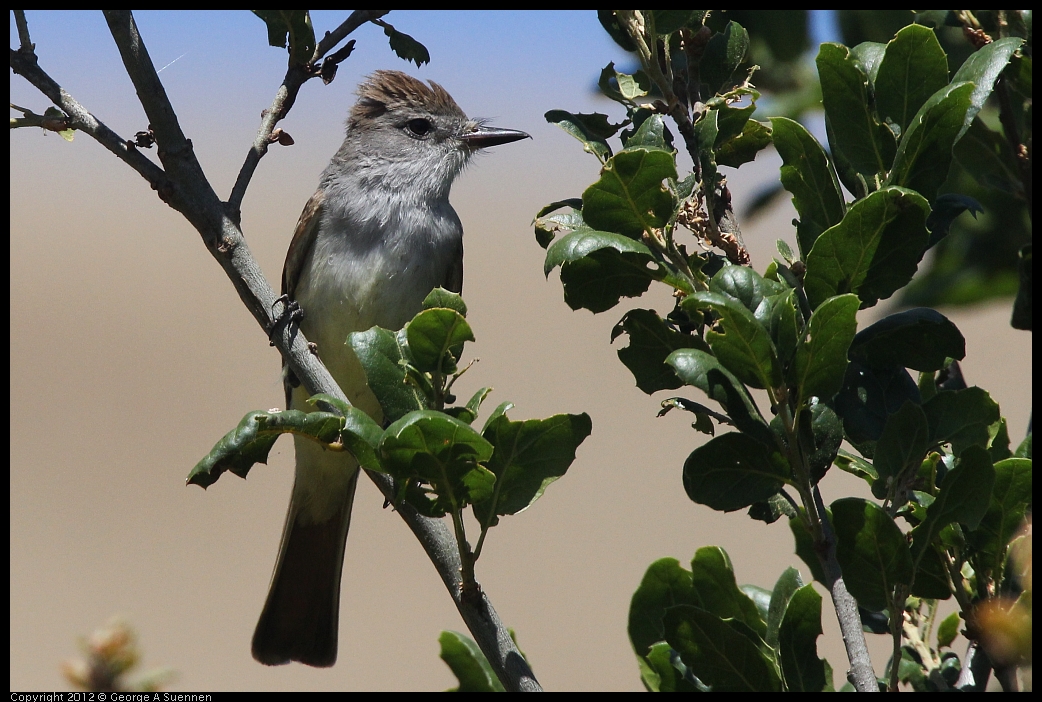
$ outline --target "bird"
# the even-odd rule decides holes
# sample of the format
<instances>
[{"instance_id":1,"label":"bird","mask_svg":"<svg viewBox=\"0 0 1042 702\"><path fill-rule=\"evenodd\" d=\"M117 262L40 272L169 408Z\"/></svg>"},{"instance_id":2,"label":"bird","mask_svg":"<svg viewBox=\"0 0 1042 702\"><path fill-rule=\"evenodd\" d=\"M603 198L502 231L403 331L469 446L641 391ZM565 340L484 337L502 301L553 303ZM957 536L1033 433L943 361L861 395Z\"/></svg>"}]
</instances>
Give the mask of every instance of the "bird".
<instances>
[{"instance_id":1,"label":"bird","mask_svg":"<svg viewBox=\"0 0 1042 702\"><path fill-rule=\"evenodd\" d=\"M380 70L369 75L357 88L357 100L349 112L344 141L321 176L318 188L303 209L289 247L282 278L282 293L301 309L300 328L349 400L379 423L385 421L378 401L367 385L365 373L348 342L348 334L378 326L396 331L421 310L423 299L437 286L461 294L463 281L463 227L448 198L452 184L476 151L531 137L523 131L490 127L485 121L469 119L448 92L435 81L424 82L400 71ZM252 639L252 654L261 664L280 665L295 661L314 667L332 667L337 657L341 577L359 466L348 453L328 451L309 439L294 436L296 463L293 489L268 594ZM287 407L307 411L308 394L285 365L283 375Z\"/></svg>"}]
</instances>

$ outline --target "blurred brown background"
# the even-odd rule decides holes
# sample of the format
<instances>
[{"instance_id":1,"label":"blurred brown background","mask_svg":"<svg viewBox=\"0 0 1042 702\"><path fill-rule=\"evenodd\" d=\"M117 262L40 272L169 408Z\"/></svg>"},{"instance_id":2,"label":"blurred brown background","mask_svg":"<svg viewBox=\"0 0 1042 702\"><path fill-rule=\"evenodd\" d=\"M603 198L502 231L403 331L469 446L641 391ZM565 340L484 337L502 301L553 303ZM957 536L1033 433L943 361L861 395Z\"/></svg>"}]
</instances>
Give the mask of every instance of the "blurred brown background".
<instances>
[{"instance_id":1,"label":"blurred brown background","mask_svg":"<svg viewBox=\"0 0 1042 702\"><path fill-rule=\"evenodd\" d=\"M57 666L76 653L75 640L119 613L139 632L145 665L177 668L179 690L294 689L445 690L455 680L437 656L439 631L464 627L412 535L365 479L359 490L344 574L339 662L333 669L264 668L250 658L249 643L274 562L292 478L292 444L284 439L245 482L228 475L207 491L183 485L189 470L248 410L281 406L280 360L190 226L156 197L143 180L81 133L72 144L32 129L11 134L11 689L67 689ZM359 47L330 87L309 82L284 127L298 142L292 149L275 147L260 166L243 206L243 225L250 247L276 288L293 224L342 136L342 122L359 78L375 68L394 68L443 83L468 114L532 133L535 140L504 146L476 160L456 185L452 199L467 232L465 297L478 342L468 348L481 361L460 381L459 396L492 384L489 408L511 399L514 419L587 411L594 427L572 467L532 508L492 530L477 576L548 690L640 690L638 671L625 631L629 599L649 563L666 555L688 562L699 546L720 545L731 555L738 580L770 588L787 565L798 566L787 528L711 511L686 499L679 479L684 458L703 439L680 412L656 420L659 399L640 392L608 341L611 328L628 306L671 307L663 289L597 316L567 309L555 273L547 282L529 222L546 202L579 195L597 176L597 163L577 142L542 119L545 110L611 111L589 91L600 69L619 54L589 14L444 15L403 13L387 18L430 48L434 63L416 71L392 56L379 28L359 31ZM250 15L146 13L137 17L157 67L176 60L161 75L213 185L225 198L284 70L284 53L265 46L263 25ZM147 126L99 14L29 14L42 66L116 132L126 137ZM1014 443L1027 431L1032 376L1030 335L1010 329L1008 302L971 310L945 310L967 338L966 379L989 390L1008 418ZM743 228L758 271L771 261L776 238L794 239L791 205L786 200ZM738 207L777 175L777 155L769 152L729 177ZM827 595L819 651L828 656L841 685L846 663ZM826 502L865 490L835 469L822 483ZM47 103L13 76L10 100L42 112ZM887 661L887 642L869 637L877 673ZM315 16L320 34L343 15Z\"/></svg>"}]
</instances>

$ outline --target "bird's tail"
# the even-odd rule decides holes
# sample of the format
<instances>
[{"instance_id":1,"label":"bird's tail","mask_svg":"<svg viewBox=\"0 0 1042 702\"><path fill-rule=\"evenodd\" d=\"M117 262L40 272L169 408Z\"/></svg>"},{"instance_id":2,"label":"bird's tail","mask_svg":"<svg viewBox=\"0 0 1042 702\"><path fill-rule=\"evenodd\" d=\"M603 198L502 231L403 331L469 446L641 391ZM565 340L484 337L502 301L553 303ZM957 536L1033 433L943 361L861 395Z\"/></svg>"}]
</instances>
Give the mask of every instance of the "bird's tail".
<instances>
[{"instance_id":1,"label":"bird's tail","mask_svg":"<svg viewBox=\"0 0 1042 702\"><path fill-rule=\"evenodd\" d=\"M349 455L327 451L316 454L317 447L310 441L297 437L297 469L292 497L283 533L280 550L265 604L253 636L252 653L255 659L266 665L280 665L295 661L318 667L331 667L337 659L340 589L345 547L359 471L357 465ZM320 481L324 493L318 494L308 486L316 486L315 473L338 471L337 479ZM307 447L302 446L303 441L312 445Z\"/></svg>"}]
</instances>

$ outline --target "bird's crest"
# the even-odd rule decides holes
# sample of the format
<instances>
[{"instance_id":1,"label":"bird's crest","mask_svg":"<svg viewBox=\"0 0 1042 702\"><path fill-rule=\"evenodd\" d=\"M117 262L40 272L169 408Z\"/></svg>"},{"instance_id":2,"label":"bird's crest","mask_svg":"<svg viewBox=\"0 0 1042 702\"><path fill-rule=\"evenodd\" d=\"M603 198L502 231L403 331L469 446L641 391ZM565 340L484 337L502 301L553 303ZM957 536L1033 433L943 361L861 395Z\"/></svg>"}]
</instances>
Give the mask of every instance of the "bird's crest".
<instances>
[{"instance_id":1,"label":"bird's crest","mask_svg":"<svg viewBox=\"0 0 1042 702\"><path fill-rule=\"evenodd\" d=\"M401 72L386 70L378 70L367 77L357 90L358 100L351 110L349 123L354 123L360 119L368 118L372 119L388 111L394 111L406 108L420 108L434 114L454 113L465 117L461 109L447 91L437 83L430 81L429 86L420 80Z\"/></svg>"}]
</instances>

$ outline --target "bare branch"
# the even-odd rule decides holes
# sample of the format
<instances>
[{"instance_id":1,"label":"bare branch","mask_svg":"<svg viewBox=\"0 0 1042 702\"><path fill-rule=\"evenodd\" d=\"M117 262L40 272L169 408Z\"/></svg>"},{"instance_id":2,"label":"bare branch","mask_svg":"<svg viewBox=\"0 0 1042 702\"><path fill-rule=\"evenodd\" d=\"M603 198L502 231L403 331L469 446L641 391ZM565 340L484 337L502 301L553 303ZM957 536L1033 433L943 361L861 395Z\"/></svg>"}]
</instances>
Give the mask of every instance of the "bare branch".
<instances>
[{"instance_id":1,"label":"bare branch","mask_svg":"<svg viewBox=\"0 0 1042 702\"><path fill-rule=\"evenodd\" d=\"M241 168L228 200L229 210L238 222L240 215L241 204L253 176L262 158L266 154L271 143L271 136L277 123L285 116L294 102L299 89L307 79L300 68L291 67L276 94L271 106L263 112L260 128Z\"/></svg>"}]
</instances>

